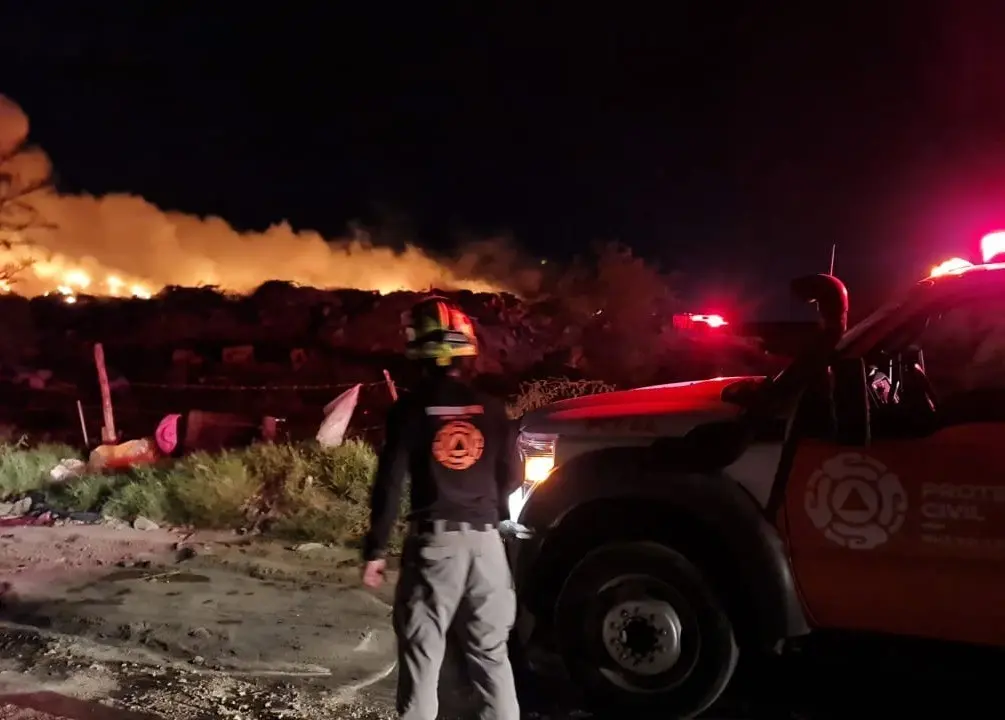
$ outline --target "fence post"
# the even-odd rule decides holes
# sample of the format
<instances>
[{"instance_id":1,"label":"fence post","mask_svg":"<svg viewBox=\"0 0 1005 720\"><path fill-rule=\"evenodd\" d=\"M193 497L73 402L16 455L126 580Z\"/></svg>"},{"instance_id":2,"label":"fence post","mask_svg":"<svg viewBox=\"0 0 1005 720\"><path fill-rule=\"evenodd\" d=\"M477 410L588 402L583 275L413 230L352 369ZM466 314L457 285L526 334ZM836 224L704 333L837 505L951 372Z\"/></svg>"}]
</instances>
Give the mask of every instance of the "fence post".
<instances>
[{"instance_id":1,"label":"fence post","mask_svg":"<svg viewBox=\"0 0 1005 720\"><path fill-rule=\"evenodd\" d=\"M397 403L398 397L397 389L394 382L388 370L384 368L383 373L388 390L393 401Z\"/></svg>"},{"instance_id":2,"label":"fence post","mask_svg":"<svg viewBox=\"0 0 1005 720\"><path fill-rule=\"evenodd\" d=\"M94 349L94 357L97 370L100 391L101 395L103 416L104 423L102 427L102 443L107 444L115 444L117 440L112 403L102 343L96 343Z\"/></svg>"},{"instance_id":3,"label":"fence post","mask_svg":"<svg viewBox=\"0 0 1005 720\"><path fill-rule=\"evenodd\" d=\"M76 403L85 449L90 447L89 439L83 408L81 400L77 399Z\"/></svg>"},{"instance_id":4,"label":"fence post","mask_svg":"<svg viewBox=\"0 0 1005 720\"><path fill-rule=\"evenodd\" d=\"M266 442L271 443L275 442L278 436L278 425L280 420L273 416L265 416L262 421L261 430L262 439Z\"/></svg>"}]
</instances>

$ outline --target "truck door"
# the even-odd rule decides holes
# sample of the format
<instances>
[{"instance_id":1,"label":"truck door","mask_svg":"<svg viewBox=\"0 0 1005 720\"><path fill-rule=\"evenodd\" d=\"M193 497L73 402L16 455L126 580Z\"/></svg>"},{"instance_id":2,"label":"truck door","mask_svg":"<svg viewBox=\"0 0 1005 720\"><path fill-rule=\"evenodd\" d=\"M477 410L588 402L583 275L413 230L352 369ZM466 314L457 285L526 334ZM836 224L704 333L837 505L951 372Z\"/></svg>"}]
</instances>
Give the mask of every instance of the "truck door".
<instances>
[{"instance_id":1,"label":"truck door","mask_svg":"<svg viewBox=\"0 0 1005 720\"><path fill-rule=\"evenodd\" d=\"M797 439L784 499L784 513L795 577L814 622L821 627L891 633L957 641L1005 645L1005 298L982 295L925 312L867 356L867 363L886 368L890 359L923 350L917 366L925 371L894 380L910 379L895 403L874 402L872 413L872 441L865 447L842 447L819 432ZM931 388L922 392L925 377Z\"/></svg>"}]
</instances>

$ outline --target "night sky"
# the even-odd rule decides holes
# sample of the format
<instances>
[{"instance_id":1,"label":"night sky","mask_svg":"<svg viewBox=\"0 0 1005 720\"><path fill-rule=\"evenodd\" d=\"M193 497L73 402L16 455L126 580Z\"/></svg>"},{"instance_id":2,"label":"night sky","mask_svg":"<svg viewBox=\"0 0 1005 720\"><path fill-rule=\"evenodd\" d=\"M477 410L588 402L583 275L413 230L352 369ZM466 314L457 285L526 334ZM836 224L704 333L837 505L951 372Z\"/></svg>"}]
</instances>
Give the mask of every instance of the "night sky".
<instances>
[{"instance_id":1,"label":"night sky","mask_svg":"<svg viewBox=\"0 0 1005 720\"><path fill-rule=\"evenodd\" d=\"M530 12L483 10L450 15L420 3L316 3L317 10L284 12L283 4L185 11L177 4L134 3L116 12L37 1L0 15L0 45L7 56L0 90L22 104L32 121L33 139L49 151L63 191L134 192L168 209L223 216L238 228L260 228L280 219L336 237L354 218L395 223L425 246L447 251L460 233L511 232L529 253L563 260L597 240L618 239L668 269L682 271L695 291L735 286L762 296L762 316L785 308L784 284L797 272L826 270L831 243L839 243L837 272L847 280L858 305L871 304L948 256L972 253L981 233L1005 225L1005 4L936 2L780 3L663 3L659 11L634 16L609 3L594 15L573 3Z\"/></svg>"}]
</instances>

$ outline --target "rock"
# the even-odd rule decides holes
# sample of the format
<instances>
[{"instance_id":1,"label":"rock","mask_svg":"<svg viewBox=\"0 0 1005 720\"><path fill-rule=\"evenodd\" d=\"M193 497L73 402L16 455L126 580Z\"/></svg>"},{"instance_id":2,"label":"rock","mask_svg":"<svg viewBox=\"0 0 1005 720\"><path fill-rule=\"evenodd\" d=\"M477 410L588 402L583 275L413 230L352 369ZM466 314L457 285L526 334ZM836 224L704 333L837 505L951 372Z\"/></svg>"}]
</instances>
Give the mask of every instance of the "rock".
<instances>
[{"instance_id":1,"label":"rock","mask_svg":"<svg viewBox=\"0 0 1005 720\"><path fill-rule=\"evenodd\" d=\"M176 556L176 562L183 562L197 556L196 550L191 546L186 546L177 547Z\"/></svg>"},{"instance_id":2,"label":"rock","mask_svg":"<svg viewBox=\"0 0 1005 720\"><path fill-rule=\"evenodd\" d=\"M196 627L189 631L188 635L191 637L204 640L212 637L212 633L204 627Z\"/></svg>"},{"instance_id":3,"label":"rock","mask_svg":"<svg viewBox=\"0 0 1005 720\"><path fill-rule=\"evenodd\" d=\"M0 517L9 516L14 506L14 503L2 502L4 503L0 503Z\"/></svg>"},{"instance_id":4,"label":"rock","mask_svg":"<svg viewBox=\"0 0 1005 720\"><path fill-rule=\"evenodd\" d=\"M325 549L326 546L322 543L314 542L306 543L298 545L292 549L296 552L311 552Z\"/></svg>"},{"instance_id":5,"label":"rock","mask_svg":"<svg viewBox=\"0 0 1005 720\"><path fill-rule=\"evenodd\" d=\"M124 529L130 527L129 523L117 518L107 516L102 519L102 524L106 526L112 527L118 529Z\"/></svg>"},{"instance_id":6,"label":"rock","mask_svg":"<svg viewBox=\"0 0 1005 720\"><path fill-rule=\"evenodd\" d=\"M143 531L150 531L159 529L159 525L153 521L139 515L132 523L132 528Z\"/></svg>"},{"instance_id":7,"label":"rock","mask_svg":"<svg viewBox=\"0 0 1005 720\"><path fill-rule=\"evenodd\" d=\"M32 498L27 496L15 501L7 514L11 516L22 516L27 514L30 510L32 506Z\"/></svg>"},{"instance_id":8,"label":"rock","mask_svg":"<svg viewBox=\"0 0 1005 720\"><path fill-rule=\"evenodd\" d=\"M61 482L71 478L75 478L81 476L86 470L87 466L85 462L79 459L72 458L61 460L59 464L52 468L50 472L50 477L53 482Z\"/></svg>"}]
</instances>

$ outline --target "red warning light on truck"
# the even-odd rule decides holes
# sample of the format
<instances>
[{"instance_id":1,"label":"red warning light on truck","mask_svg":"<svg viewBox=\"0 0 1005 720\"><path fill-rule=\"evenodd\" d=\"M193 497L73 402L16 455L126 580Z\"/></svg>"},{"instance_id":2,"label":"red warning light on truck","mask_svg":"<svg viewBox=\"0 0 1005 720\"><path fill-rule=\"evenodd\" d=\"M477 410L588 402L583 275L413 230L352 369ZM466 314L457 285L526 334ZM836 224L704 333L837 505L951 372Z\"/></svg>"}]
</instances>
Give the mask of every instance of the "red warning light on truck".
<instances>
[{"instance_id":1,"label":"red warning light on truck","mask_svg":"<svg viewBox=\"0 0 1005 720\"><path fill-rule=\"evenodd\" d=\"M673 327L676 329L693 329L700 326L716 329L726 326L730 323L721 315L717 314L704 314L682 313L673 315Z\"/></svg>"},{"instance_id":2,"label":"red warning light on truck","mask_svg":"<svg viewBox=\"0 0 1005 720\"><path fill-rule=\"evenodd\" d=\"M984 236L981 240L981 248L982 262L987 264L999 256L1005 254L1005 230L990 233Z\"/></svg>"},{"instance_id":3,"label":"red warning light on truck","mask_svg":"<svg viewBox=\"0 0 1005 720\"><path fill-rule=\"evenodd\" d=\"M962 258L951 258L932 268L930 272L930 277L937 277L949 274L953 272L967 268L972 267L972 263Z\"/></svg>"},{"instance_id":4,"label":"red warning light on truck","mask_svg":"<svg viewBox=\"0 0 1005 720\"><path fill-rule=\"evenodd\" d=\"M999 230L987 234L980 239L981 260L982 264L990 264L994 261L1005 262L1005 230ZM975 266L971 261L958 257L954 257L933 267L930 272L930 277L937 277L954 273Z\"/></svg>"}]
</instances>

